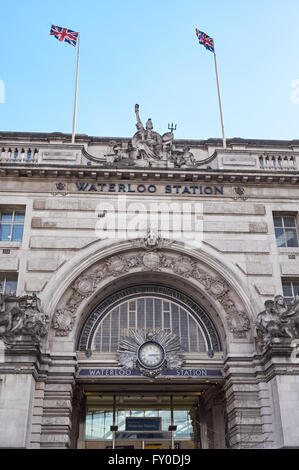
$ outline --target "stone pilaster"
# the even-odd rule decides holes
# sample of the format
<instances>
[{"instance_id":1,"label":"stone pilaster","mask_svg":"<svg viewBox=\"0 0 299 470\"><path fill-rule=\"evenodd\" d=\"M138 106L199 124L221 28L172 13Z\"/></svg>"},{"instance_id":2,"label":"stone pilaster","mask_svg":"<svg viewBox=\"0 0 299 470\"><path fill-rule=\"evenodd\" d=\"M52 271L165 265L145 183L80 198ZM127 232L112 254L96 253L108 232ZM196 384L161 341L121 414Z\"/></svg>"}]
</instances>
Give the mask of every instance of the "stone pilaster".
<instances>
[{"instance_id":1,"label":"stone pilaster","mask_svg":"<svg viewBox=\"0 0 299 470\"><path fill-rule=\"evenodd\" d=\"M201 411L200 418L202 447L212 449L221 449L226 448L225 439L225 399L223 389L222 387L212 387L206 391L201 399L200 406Z\"/></svg>"},{"instance_id":2,"label":"stone pilaster","mask_svg":"<svg viewBox=\"0 0 299 470\"><path fill-rule=\"evenodd\" d=\"M264 416L265 424L270 431L272 423L271 439L275 448L299 448L299 369L298 348L296 344L292 347L289 339L277 339L272 340L272 342L263 353L258 356L259 364L259 374L267 385L268 389L268 400L264 398L265 410Z\"/></svg>"},{"instance_id":3,"label":"stone pilaster","mask_svg":"<svg viewBox=\"0 0 299 470\"><path fill-rule=\"evenodd\" d=\"M73 389L74 385L74 378L76 363L73 354L67 355L52 354L51 358L51 362L45 385L42 415L41 438L41 448L71 448L72 415Z\"/></svg>"},{"instance_id":4,"label":"stone pilaster","mask_svg":"<svg viewBox=\"0 0 299 470\"><path fill-rule=\"evenodd\" d=\"M263 426L262 407L260 399L260 390L252 360L244 358L228 358L225 367L226 379L224 387L226 399L226 417L227 421L226 438L230 448L250 448L254 449L267 447L266 443L268 438Z\"/></svg>"}]
</instances>

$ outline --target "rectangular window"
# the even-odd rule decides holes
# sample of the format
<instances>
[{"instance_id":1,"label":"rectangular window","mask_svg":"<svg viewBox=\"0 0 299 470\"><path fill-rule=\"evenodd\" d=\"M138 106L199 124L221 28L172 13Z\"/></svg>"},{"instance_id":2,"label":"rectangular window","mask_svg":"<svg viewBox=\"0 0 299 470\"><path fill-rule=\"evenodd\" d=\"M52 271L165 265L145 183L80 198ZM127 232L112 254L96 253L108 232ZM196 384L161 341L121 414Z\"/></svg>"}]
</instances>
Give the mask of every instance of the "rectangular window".
<instances>
[{"instance_id":1,"label":"rectangular window","mask_svg":"<svg viewBox=\"0 0 299 470\"><path fill-rule=\"evenodd\" d=\"M298 233L296 223L296 217L293 215L273 215L274 222L274 226L277 245L279 247L299 247L298 238Z\"/></svg>"},{"instance_id":2,"label":"rectangular window","mask_svg":"<svg viewBox=\"0 0 299 470\"><path fill-rule=\"evenodd\" d=\"M17 290L17 273L0 273L0 294L13 295L15 295Z\"/></svg>"},{"instance_id":3,"label":"rectangular window","mask_svg":"<svg viewBox=\"0 0 299 470\"><path fill-rule=\"evenodd\" d=\"M17 242L22 242L24 223L25 215L25 211L21 210L5 208L5 206L0 207L0 241Z\"/></svg>"},{"instance_id":4,"label":"rectangular window","mask_svg":"<svg viewBox=\"0 0 299 470\"><path fill-rule=\"evenodd\" d=\"M297 280L284 280L282 281L283 293L286 303L289 304L295 299L296 295L298 295L299 291L299 279Z\"/></svg>"}]
</instances>

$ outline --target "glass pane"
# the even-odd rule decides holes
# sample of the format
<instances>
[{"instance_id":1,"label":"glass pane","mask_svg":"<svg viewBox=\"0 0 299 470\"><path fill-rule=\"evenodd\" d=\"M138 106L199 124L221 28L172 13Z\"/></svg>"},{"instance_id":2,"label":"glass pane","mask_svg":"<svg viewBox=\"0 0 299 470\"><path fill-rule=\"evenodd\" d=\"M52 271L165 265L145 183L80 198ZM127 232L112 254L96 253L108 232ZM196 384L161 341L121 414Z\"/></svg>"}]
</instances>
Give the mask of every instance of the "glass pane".
<instances>
[{"instance_id":1,"label":"glass pane","mask_svg":"<svg viewBox=\"0 0 299 470\"><path fill-rule=\"evenodd\" d=\"M15 216L14 221L17 222L24 222L25 214L24 212L20 212L16 211L15 214Z\"/></svg>"},{"instance_id":2,"label":"glass pane","mask_svg":"<svg viewBox=\"0 0 299 470\"><path fill-rule=\"evenodd\" d=\"M197 326L194 320L189 315L189 323L190 341L190 352L197 352L198 348L197 341Z\"/></svg>"},{"instance_id":3,"label":"glass pane","mask_svg":"<svg viewBox=\"0 0 299 470\"><path fill-rule=\"evenodd\" d=\"M157 329L162 327L162 303L160 299L155 299L155 328L157 328Z\"/></svg>"},{"instance_id":4,"label":"glass pane","mask_svg":"<svg viewBox=\"0 0 299 470\"><path fill-rule=\"evenodd\" d=\"M178 438L189 438L192 436L193 432L193 428L190 419L189 414L187 410L174 410L174 419L176 426L177 424L177 429L175 433L175 437Z\"/></svg>"},{"instance_id":5,"label":"glass pane","mask_svg":"<svg viewBox=\"0 0 299 470\"><path fill-rule=\"evenodd\" d=\"M278 248L279 247L284 247L286 246L284 236L284 230L281 228L275 228L275 234Z\"/></svg>"},{"instance_id":6,"label":"glass pane","mask_svg":"<svg viewBox=\"0 0 299 470\"><path fill-rule=\"evenodd\" d=\"M282 227L282 217L280 216L274 216L274 226L277 227Z\"/></svg>"},{"instance_id":7,"label":"glass pane","mask_svg":"<svg viewBox=\"0 0 299 470\"><path fill-rule=\"evenodd\" d=\"M142 329L146 326L144 325L145 319L145 314L144 309L145 311L144 303L144 299L138 299L137 304L137 328L140 328Z\"/></svg>"},{"instance_id":8,"label":"glass pane","mask_svg":"<svg viewBox=\"0 0 299 470\"><path fill-rule=\"evenodd\" d=\"M182 309L180 309L180 317L181 337L181 344L184 351L189 351L188 331L187 319L187 315L186 312Z\"/></svg>"},{"instance_id":9,"label":"glass pane","mask_svg":"<svg viewBox=\"0 0 299 470\"><path fill-rule=\"evenodd\" d=\"M170 313L171 312L167 311L165 312L164 313L164 329L169 329L170 327Z\"/></svg>"},{"instance_id":10,"label":"glass pane","mask_svg":"<svg viewBox=\"0 0 299 470\"><path fill-rule=\"evenodd\" d=\"M11 221L12 221L13 212L11 211L9 212L2 212L1 215L1 221L6 221L4 222Z\"/></svg>"},{"instance_id":11,"label":"glass pane","mask_svg":"<svg viewBox=\"0 0 299 470\"><path fill-rule=\"evenodd\" d=\"M294 216L284 216L284 226L287 227L296 227L295 218Z\"/></svg>"},{"instance_id":12,"label":"glass pane","mask_svg":"<svg viewBox=\"0 0 299 470\"><path fill-rule=\"evenodd\" d=\"M107 319L106 317L102 324L102 350L103 352L107 352L109 351L110 333L110 316L108 315Z\"/></svg>"},{"instance_id":13,"label":"glass pane","mask_svg":"<svg viewBox=\"0 0 299 470\"><path fill-rule=\"evenodd\" d=\"M128 328L128 318L127 309L128 305L129 304L125 303L120 306L120 335L122 335L124 334L124 330Z\"/></svg>"},{"instance_id":14,"label":"glass pane","mask_svg":"<svg viewBox=\"0 0 299 470\"><path fill-rule=\"evenodd\" d=\"M293 291L295 297L298 293L299 291L299 282L293 282Z\"/></svg>"},{"instance_id":15,"label":"glass pane","mask_svg":"<svg viewBox=\"0 0 299 470\"><path fill-rule=\"evenodd\" d=\"M146 301L146 328L150 329L153 328L153 299L149 298L147 298Z\"/></svg>"},{"instance_id":16,"label":"glass pane","mask_svg":"<svg viewBox=\"0 0 299 470\"><path fill-rule=\"evenodd\" d=\"M172 329L173 333L180 337L179 324L179 310L177 305L173 304L172 305Z\"/></svg>"},{"instance_id":17,"label":"glass pane","mask_svg":"<svg viewBox=\"0 0 299 470\"><path fill-rule=\"evenodd\" d=\"M94 345L95 349L99 351L101 351L101 342L102 328L100 327L97 332L95 336Z\"/></svg>"},{"instance_id":18,"label":"glass pane","mask_svg":"<svg viewBox=\"0 0 299 470\"><path fill-rule=\"evenodd\" d=\"M111 350L114 351L118 348L119 332L119 309L117 308L112 312L111 329Z\"/></svg>"},{"instance_id":19,"label":"glass pane","mask_svg":"<svg viewBox=\"0 0 299 470\"><path fill-rule=\"evenodd\" d=\"M289 282L283 282L282 284L283 290L283 294L285 297L289 297L293 295L292 292L291 283Z\"/></svg>"},{"instance_id":20,"label":"glass pane","mask_svg":"<svg viewBox=\"0 0 299 470\"><path fill-rule=\"evenodd\" d=\"M11 229L11 225L7 224L0 224L0 241L11 241L10 237Z\"/></svg>"},{"instance_id":21,"label":"glass pane","mask_svg":"<svg viewBox=\"0 0 299 470\"><path fill-rule=\"evenodd\" d=\"M123 431L125 430L126 416L126 411L124 410L118 410L117 413L117 421L118 429L119 431Z\"/></svg>"},{"instance_id":22,"label":"glass pane","mask_svg":"<svg viewBox=\"0 0 299 470\"><path fill-rule=\"evenodd\" d=\"M12 241L19 242L23 241L22 240L23 234L23 225L19 224L21 225L14 225L13 228Z\"/></svg>"},{"instance_id":23,"label":"glass pane","mask_svg":"<svg viewBox=\"0 0 299 470\"><path fill-rule=\"evenodd\" d=\"M296 229L286 229L285 233L286 233L287 246L290 247L298 247L298 240L297 236Z\"/></svg>"},{"instance_id":24,"label":"glass pane","mask_svg":"<svg viewBox=\"0 0 299 470\"><path fill-rule=\"evenodd\" d=\"M6 282L5 293L10 295L14 295L16 293L17 287L17 281L9 281L7 280Z\"/></svg>"},{"instance_id":25,"label":"glass pane","mask_svg":"<svg viewBox=\"0 0 299 470\"><path fill-rule=\"evenodd\" d=\"M135 311L130 311L129 314L129 328L134 328L136 327L135 323L136 319Z\"/></svg>"}]
</instances>

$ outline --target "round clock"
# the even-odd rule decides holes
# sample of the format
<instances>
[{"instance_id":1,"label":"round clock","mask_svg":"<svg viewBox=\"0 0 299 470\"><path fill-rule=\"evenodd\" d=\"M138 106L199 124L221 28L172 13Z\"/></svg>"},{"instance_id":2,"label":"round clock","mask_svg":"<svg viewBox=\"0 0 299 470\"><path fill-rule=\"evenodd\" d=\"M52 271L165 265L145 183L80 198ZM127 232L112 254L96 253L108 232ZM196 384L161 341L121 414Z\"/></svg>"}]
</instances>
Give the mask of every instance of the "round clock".
<instances>
[{"instance_id":1,"label":"round clock","mask_svg":"<svg viewBox=\"0 0 299 470\"><path fill-rule=\"evenodd\" d=\"M165 359L165 352L163 347L158 343L154 341L150 340L142 344L139 348L137 354L137 358L141 365L147 368L151 369L155 369L161 366Z\"/></svg>"}]
</instances>

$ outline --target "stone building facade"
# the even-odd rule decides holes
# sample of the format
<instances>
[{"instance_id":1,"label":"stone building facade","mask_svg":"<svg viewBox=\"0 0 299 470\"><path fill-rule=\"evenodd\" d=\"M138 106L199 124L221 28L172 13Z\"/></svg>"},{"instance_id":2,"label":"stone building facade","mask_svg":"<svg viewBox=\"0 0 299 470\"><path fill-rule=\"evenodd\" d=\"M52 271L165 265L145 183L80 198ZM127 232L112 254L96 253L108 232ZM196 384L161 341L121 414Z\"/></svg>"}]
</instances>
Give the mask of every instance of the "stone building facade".
<instances>
[{"instance_id":1,"label":"stone building facade","mask_svg":"<svg viewBox=\"0 0 299 470\"><path fill-rule=\"evenodd\" d=\"M297 291L299 284L298 210L299 206L299 141L275 141L230 139L225 150L220 140L174 140L171 132L161 135L154 131L151 119L143 126L136 107L137 131L133 138L101 138L78 135L74 145L66 134L0 133L0 282L1 286L0 341L0 446L19 448L102 448L116 445L128 446L173 445L183 448L299 448L299 361L297 357ZM151 410L161 410L163 434L130 437L122 427L129 411L131 416L151 416ZM142 360L135 349L148 341L149 332L164 351L158 369ZM107 421L107 430L91 428L101 414ZM174 419L166 429L163 422L170 408L174 408ZM170 336L179 340L175 353L167 346ZM183 415L190 421L187 430Z\"/></svg>"}]
</instances>

